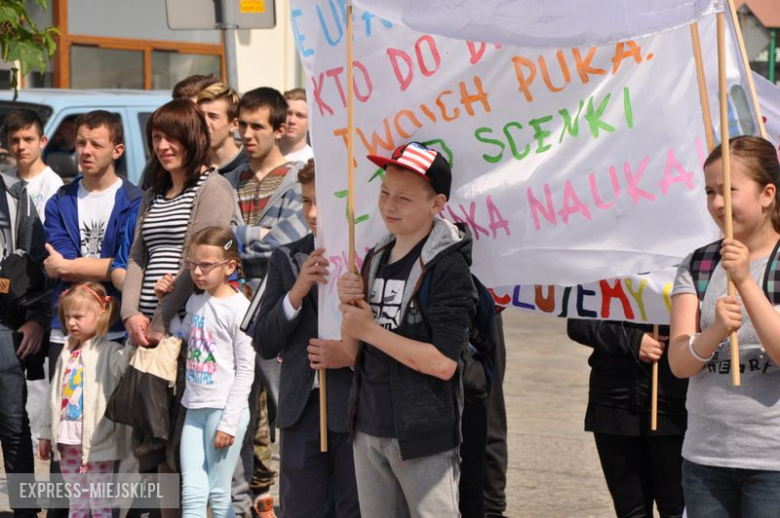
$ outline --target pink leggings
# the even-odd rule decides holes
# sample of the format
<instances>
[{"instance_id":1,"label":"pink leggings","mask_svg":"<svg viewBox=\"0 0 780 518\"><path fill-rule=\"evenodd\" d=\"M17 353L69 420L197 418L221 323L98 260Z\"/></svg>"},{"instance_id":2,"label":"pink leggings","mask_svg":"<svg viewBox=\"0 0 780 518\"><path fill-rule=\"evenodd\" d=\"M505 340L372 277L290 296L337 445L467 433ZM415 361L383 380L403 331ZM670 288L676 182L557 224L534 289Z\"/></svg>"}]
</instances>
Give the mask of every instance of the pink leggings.
<instances>
[{"instance_id":1,"label":"pink leggings","mask_svg":"<svg viewBox=\"0 0 780 518\"><path fill-rule=\"evenodd\" d=\"M82 459L82 447L78 445L57 444L60 455L60 467L65 481L71 483L71 487L80 487L81 493L71 493L69 518L89 518L91 509L93 518L111 518L110 500L104 498L91 498L90 491L90 486L111 483L114 470L114 461L92 462L86 464L86 474L79 475ZM78 482L78 486L74 485Z\"/></svg>"}]
</instances>

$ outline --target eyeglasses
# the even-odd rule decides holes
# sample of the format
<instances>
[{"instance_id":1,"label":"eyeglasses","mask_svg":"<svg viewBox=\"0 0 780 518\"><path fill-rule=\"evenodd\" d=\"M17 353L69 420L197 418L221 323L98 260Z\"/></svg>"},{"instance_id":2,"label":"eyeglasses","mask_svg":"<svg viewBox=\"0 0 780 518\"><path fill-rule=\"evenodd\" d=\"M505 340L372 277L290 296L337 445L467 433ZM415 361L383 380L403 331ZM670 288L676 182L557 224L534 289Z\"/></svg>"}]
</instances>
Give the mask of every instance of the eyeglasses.
<instances>
[{"instance_id":1,"label":"eyeglasses","mask_svg":"<svg viewBox=\"0 0 780 518\"><path fill-rule=\"evenodd\" d=\"M185 262L186 267L191 271L195 271L199 267L202 273L206 274L210 271L216 267L229 263L231 261L211 262L200 262L188 259L186 259Z\"/></svg>"}]
</instances>

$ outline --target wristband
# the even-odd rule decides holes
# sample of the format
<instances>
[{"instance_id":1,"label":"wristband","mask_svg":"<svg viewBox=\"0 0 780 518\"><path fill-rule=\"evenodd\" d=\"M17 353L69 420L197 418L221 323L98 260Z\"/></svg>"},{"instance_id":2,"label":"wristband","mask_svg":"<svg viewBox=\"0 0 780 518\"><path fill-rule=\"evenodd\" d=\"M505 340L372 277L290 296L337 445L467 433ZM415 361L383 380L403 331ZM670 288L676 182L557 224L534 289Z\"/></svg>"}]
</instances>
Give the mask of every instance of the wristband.
<instances>
[{"instance_id":1,"label":"wristband","mask_svg":"<svg viewBox=\"0 0 780 518\"><path fill-rule=\"evenodd\" d=\"M700 362L705 363L711 361L714 356L714 350L709 358L704 358L698 355L693 346L694 341L699 335L699 333L694 333L689 339L688 344L688 348L690 353L694 358Z\"/></svg>"}]
</instances>

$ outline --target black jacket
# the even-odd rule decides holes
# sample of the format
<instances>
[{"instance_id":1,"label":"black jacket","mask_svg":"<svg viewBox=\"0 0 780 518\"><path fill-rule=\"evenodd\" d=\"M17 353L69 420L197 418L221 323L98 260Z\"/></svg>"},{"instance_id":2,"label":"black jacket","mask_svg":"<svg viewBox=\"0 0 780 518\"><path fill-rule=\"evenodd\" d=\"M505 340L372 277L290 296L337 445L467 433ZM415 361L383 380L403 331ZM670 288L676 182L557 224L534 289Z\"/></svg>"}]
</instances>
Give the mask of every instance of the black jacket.
<instances>
[{"instance_id":1,"label":"black jacket","mask_svg":"<svg viewBox=\"0 0 780 518\"><path fill-rule=\"evenodd\" d=\"M468 341L470 319L475 310L477 295L470 273L472 238L466 227L457 227L442 219L436 219L434 226L406 282L402 301L400 327L394 332L407 338L425 343L430 343L457 363L461 350ZM396 361L391 361L391 390L395 430L403 460L424 457L454 448L460 443L460 412L462 404L462 394L459 371L448 380L442 380L414 370ZM395 241L389 234L367 253L362 269L366 300L384 254L390 251ZM350 399L350 432L354 433L355 414L361 385L361 370L364 359L362 343L356 361L356 369ZM432 274L429 301L424 317L420 311L416 295L424 274Z\"/></svg>"},{"instance_id":2,"label":"black jacket","mask_svg":"<svg viewBox=\"0 0 780 518\"><path fill-rule=\"evenodd\" d=\"M48 254L45 249L46 238L42 224L26 190L26 183L6 174L0 174L0 193L5 196L11 222L12 244L13 250L24 250L36 264L42 265ZM27 379L32 380L44 379L44 361L47 355L48 336L52 312L50 295L51 289L51 282L47 279L46 288L40 294L33 297L36 302L23 310L24 315L0 315L0 321L10 328L16 328L28 321L34 321L41 325L44 335L41 347L37 353L29 356L23 361Z\"/></svg>"},{"instance_id":3,"label":"black jacket","mask_svg":"<svg viewBox=\"0 0 780 518\"><path fill-rule=\"evenodd\" d=\"M614 430L604 430L605 411L594 407L603 407L622 410L621 417L641 422L642 426L636 427L645 433L650 427L644 425L647 421L651 407L652 364L639 361L639 351L643 334L653 332L653 325L606 321L569 319L567 326L568 335L571 339L594 349L588 361L591 367L588 414L590 419L586 418L586 430L593 427L592 431L609 433ZM688 381L676 378L670 371L667 347L659 361L658 414L669 417L665 419L659 418L659 433L664 428L677 429L681 432L685 430L686 414L685 404ZM661 326L659 332L661 336L669 336L669 326Z\"/></svg>"},{"instance_id":4,"label":"black jacket","mask_svg":"<svg viewBox=\"0 0 780 518\"><path fill-rule=\"evenodd\" d=\"M311 233L299 240L277 248L271 256L265 290L262 296L259 316L253 342L261 357L268 360L279 357L282 361L281 367L277 424L280 430L294 425L300 417L307 403L313 386L314 372L310 366L307 350L309 339L318 336L317 301L317 288L316 284L302 302L300 313L291 322L285 315L283 305L284 298L293 286L303 264L314 249L314 238ZM353 374L351 368L327 369L327 404L328 426L332 432L347 433L347 405Z\"/></svg>"}]
</instances>

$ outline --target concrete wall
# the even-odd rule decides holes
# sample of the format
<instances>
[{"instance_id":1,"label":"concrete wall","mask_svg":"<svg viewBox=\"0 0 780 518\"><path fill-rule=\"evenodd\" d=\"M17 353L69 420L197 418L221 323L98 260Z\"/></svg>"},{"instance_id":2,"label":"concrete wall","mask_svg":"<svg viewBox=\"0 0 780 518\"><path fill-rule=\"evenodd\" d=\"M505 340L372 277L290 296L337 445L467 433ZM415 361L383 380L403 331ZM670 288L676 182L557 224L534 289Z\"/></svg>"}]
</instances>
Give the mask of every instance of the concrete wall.
<instances>
[{"instance_id":1,"label":"concrete wall","mask_svg":"<svg viewBox=\"0 0 780 518\"><path fill-rule=\"evenodd\" d=\"M237 38L238 78L240 93L261 86L269 86L282 91L304 85L303 73L298 60L290 20L289 0L276 0L276 28L267 30L239 30Z\"/></svg>"}]
</instances>

